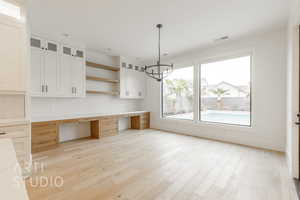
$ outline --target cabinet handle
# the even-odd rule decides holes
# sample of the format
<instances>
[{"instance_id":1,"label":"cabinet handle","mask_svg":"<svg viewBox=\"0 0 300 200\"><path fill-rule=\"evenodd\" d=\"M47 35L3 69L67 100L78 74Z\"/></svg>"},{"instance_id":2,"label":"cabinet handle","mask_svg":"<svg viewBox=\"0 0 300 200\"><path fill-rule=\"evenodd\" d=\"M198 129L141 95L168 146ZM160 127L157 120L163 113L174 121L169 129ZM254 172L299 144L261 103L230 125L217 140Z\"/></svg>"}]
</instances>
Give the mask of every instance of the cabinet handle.
<instances>
[{"instance_id":1,"label":"cabinet handle","mask_svg":"<svg viewBox=\"0 0 300 200\"><path fill-rule=\"evenodd\" d=\"M42 85L42 94L44 91L44 85Z\"/></svg>"},{"instance_id":2,"label":"cabinet handle","mask_svg":"<svg viewBox=\"0 0 300 200\"><path fill-rule=\"evenodd\" d=\"M44 86L46 87L46 93L48 93L48 85Z\"/></svg>"},{"instance_id":3,"label":"cabinet handle","mask_svg":"<svg viewBox=\"0 0 300 200\"><path fill-rule=\"evenodd\" d=\"M8 133L4 132L0 132L0 135L6 135Z\"/></svg>"},{"instance_id":4,"label":"cabinet handle","mask_svg":"<svg viewBox=\"0 0 300 200\"><path fill-rule=\"evenodd\" d=\"M77 94L77 88L75 86L75 94Z\"/></svg>"}]
</instances>

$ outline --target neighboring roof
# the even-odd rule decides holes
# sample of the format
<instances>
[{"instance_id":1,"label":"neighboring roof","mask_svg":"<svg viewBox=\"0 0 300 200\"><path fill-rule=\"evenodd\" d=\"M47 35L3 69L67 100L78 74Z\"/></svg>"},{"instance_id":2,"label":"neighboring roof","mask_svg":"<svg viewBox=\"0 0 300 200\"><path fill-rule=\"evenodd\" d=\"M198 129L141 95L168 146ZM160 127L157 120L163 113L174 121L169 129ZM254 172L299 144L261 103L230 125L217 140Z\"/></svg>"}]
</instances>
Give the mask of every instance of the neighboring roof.
<instances>
[{"instance_id":1,"label":"neighboring roof","mask_svg":"<svg viewBox=\"0 0 300 200\"><path fill-rule=\"evenodd\" d=\"M242 93L248 94L247 90L248 88L249 87L245 85L237 86L232 84L225 81L223 81L215 85L207 85L207 86L208 89L212 89L220 87L220 85L227 85L233 88Z\"/></svg>"}]
</instances>

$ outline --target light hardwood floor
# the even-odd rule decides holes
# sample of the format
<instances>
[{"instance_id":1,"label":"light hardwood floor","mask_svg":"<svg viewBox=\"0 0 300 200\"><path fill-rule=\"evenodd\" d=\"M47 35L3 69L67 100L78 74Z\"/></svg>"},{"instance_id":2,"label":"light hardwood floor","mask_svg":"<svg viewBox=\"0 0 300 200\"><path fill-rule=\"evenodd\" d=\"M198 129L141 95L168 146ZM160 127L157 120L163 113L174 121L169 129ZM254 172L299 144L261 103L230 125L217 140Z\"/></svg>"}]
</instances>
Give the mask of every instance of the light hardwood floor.
<instances>
[{"instance_id":1,"label":"light hardwood floor","mask_svg":"<svg viewBox=\"0 0 300 200\"><path fill-rule=\"evenodd\" d=\"M296 194L292 182L288 177L284 154L237 145L222 143L214 141L179 135L149 129L142 131L127 131L119 135L99 140L81 140L63 144L57 149L41 153L34 154L34 161L45 164L45 170L41 172L35 172L31 181L27 178L27 186L31 200L155 200L276 200L296 200ZM61 187L32 187L30 183L37 184L36 178L41 176L53 177L62 176L65 184Z\"/></svg>"}]
</instances>

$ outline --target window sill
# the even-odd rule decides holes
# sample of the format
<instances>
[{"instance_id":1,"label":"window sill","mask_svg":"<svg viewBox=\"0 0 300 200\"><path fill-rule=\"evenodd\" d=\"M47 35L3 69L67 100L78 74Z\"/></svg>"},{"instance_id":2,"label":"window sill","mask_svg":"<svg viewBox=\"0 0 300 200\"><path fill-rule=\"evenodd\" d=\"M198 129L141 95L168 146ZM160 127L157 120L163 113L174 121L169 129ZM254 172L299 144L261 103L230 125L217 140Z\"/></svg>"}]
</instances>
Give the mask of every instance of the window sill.
<instances>
[{"instance_id":1,"label":"window sill","mask_svg":"<svg viewBox=\"0 0 300 200\"><path fill-rule=\"evenodd\" d=\"M194 122L194 120L192 119L188 119L176 118L172 118L162 117L160 118L164 120L177 121L183 121Z\"/></svg>"}]
</instances>

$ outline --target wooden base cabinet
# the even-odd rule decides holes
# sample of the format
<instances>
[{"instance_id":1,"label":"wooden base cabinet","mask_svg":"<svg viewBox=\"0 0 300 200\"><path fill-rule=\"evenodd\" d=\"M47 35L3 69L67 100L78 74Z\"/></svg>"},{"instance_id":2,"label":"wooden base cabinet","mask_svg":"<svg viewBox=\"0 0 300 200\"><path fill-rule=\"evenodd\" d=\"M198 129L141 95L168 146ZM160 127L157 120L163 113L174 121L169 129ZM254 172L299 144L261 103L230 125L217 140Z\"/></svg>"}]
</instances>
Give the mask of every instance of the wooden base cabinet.
<instances>
[{"instance_id":1,"label":"wooden base cabinet","mask_svg":"<svg viewBox=\"0 0 300 200\"><path fill-rule=\"evenodd\" d=\"M66 119L53 121L35 122L31 124L32 135L31 140L31 151L34 153L45 151L55 148L59 145L59 125L66 123L71 123L83 121L86 122L90 122L90 126L91 138L98 139L111 136L117 135L119 131L119 118L126 117L130 117L131 121L131 129L145 129L149 128L150 124L150 112L145 112L131 113L133 112L126 114L119 114L107 116L102 116L97 117L97 116L89 118L82 118Z\"/></svg>"},{"instance_id":2,"label":"wooden base cabinet","mask_svg":"<svg viewBox=\"0 0 300 200\"><path fill-rule=\"evenodd\" d=\"M138 129L143 130L141 129L146 129L150 128L150 113L145 113L139 116L135 116L131 117L131 128L134 129Z\"/></svg>"},{"instance_id":3,"label":"wooden base cabinet","mask_svg":"<svg viewBox=\"0 0 300 200\"><path fill-rule=\"evenodd\" d=\"M93 121L91 123L91 136L94 138L101 138L116 135L118 134L118 118L116 117L106 117L99 120Z\"/></svg>"},{"instance_id":4,"label":"wooden base cabinet","mask_svg":"<svg viewBox=\"0 0 300 200\"><path fill-rule=\"evenodd\" d=\"M55 121L51 121L49 122L42 122L32 123L32 139L31 143L32 147L32 153L35 153L52 149L57 147L57 146L59 142L59 138L58 123Z\"/></svg>"}]
</instances>

